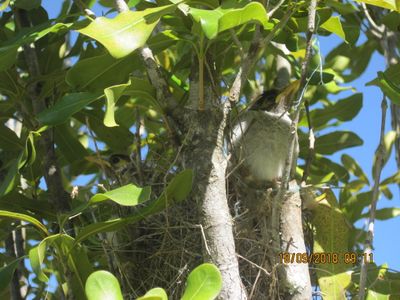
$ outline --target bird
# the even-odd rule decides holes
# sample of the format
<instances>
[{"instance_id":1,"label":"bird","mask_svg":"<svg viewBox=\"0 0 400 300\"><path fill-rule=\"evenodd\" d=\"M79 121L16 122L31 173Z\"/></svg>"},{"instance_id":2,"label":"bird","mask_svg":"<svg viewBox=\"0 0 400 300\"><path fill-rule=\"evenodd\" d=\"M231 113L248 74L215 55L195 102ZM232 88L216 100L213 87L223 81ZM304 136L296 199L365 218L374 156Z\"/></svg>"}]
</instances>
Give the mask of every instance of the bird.
<instances>
[{"instance_id":1,"label":"bird","mask_svg":"<svg viewBox=\"0 0 400 300\"><path fill-rule=\"evenodd\" d=\"M275 89L271 89L260 95L244 112L239 114L237 121L234 124L231 136L231 157L233 157L235 167L243 178L245 182L256 187L273 186L282 179L289 148L291 125L292 121L288 111L288 100L284 97L280 97L280 91ZM292 170L294 170L298 152L297 135L294 140L296 144L292 162Z\"/></svg>"}]
</instances>

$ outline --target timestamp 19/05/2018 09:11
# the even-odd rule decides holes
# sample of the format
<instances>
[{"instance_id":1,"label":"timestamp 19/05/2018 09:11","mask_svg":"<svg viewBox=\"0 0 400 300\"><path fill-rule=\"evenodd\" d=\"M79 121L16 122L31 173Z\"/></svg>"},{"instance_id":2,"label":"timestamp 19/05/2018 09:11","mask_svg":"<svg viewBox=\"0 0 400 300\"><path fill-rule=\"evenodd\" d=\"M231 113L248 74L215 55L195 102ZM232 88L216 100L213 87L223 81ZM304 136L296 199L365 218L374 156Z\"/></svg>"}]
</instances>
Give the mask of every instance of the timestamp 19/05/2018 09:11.
<instances>
[{"instance_id":1,"label":"timestamp 19/05/2018 09:11","mask_svg":"<svg viewBox=\"0 0 400 300\"><path fill-rule=\"evenodd\" d=\"M360 262L369 263L373 263L373 253L363 253L349 252L341 253L331 252L309 253L285 252L280 252L279 255L279 262L283 264L291 264L295 263L297 264L301 263L316 264L336 264L340 263L351 264L356 264Z\"/></svg>"}]
</instances>

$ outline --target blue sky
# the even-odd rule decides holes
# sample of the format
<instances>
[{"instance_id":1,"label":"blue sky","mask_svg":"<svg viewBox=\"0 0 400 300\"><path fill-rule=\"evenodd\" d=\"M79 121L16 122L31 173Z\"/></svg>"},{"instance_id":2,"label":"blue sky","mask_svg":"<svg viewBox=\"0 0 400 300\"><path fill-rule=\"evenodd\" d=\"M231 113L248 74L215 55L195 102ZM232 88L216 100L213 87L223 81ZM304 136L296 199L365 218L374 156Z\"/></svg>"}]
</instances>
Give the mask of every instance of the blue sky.
<instances>
[{"instance_id":1,"label":"blue sky","mask_svg":"<svg viewBox=\"0 0 400 300\"><path fill-rule=\"evenodd\" d=\"M371 174L373 157L378 143L380 126L382 94L378 88L373 86L365 86L366 83L375 78L378 71L384 70L385 64L383 57L375 52L367 69L362 76L348 85L352 86L364 95L362 109L358 116L350 122L343 123L338 129L343 130L349 130L355 132L362 138L364 142L363 146L344 150L332 156L335 161L340 161L341 154L346 153L356 159L372 183L372 178ZM384 221L376 221L374 245L375 248L374 255L375 262L379 265L387 262L391 268L400 270L400 243L395 243L396 232L400 226L400 218L396 218ZM322 55L325 56L330 50L342 41L333 35L327 37L320 37L319 39ZM399 188L395 186L390 189L394 196L392 200L388 200L383 197L378 201L378 208L399 206ZM48 11L51 17L55 18L60 9L62 1L46 0L42 0L43 5ZM397 170L396 165L393 154L383 171L382 179L394 174ZM99 15L106 11L101 9L100 6L95 6L94 11ZM346 92L340 94L338 98L344 98L353 92ZM388 110L387 130L390 130L390 114ZM365 220L359 222L360 227Z\"/></svg>"}]
</instances>

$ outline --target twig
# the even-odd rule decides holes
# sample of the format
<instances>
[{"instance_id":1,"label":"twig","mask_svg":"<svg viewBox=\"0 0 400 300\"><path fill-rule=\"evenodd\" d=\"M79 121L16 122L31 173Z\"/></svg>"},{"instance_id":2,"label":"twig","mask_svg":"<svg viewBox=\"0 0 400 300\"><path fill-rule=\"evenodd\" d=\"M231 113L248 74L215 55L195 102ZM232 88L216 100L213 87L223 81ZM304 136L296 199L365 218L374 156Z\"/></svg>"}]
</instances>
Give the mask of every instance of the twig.
<instances>
[{"instance_id":1,"label":"twig","mask_svg":"<svg viewBox=\"0 0 400 300\"><path fill-rule=\"evenodd\" d=\"M275 243L274 248L279 248L279 225L281 208L288 186L292 166L291 165L294 153L296 147L295 143L297 134L297 126L299 119L302 99L307 82L307 71L312 52L312 38L315 32L316 0L311 0L309 8L308 19L308 28L306 36L306 50L304 59L302 64L300 81L296 99L297 104L291 126L291 131L289 141L289 145L288 154L286 158L281 184L272 207L272 228L276 233L273 238L273 242Z\"/></svg>"},{"instance_id":2,"label":"twig","mask_svg":"<svg viewBox=\"0 0 400 300\"><path fill-rule=\"evenodd\" d=\"M379 39L382 38L383 33L385 28L384 25L378 26L372 18L365 3L361 2L360 4L366 18L371 26L371 31L375 37Z\"/></svg>"},{"instance_id":3,"label":"twig","mask_svg":"<svg viewBox=\"0 0 400 300\"><path fill-rule=\"evenodd\" d=\"M264 272L267 276L271 276L271 273L269 272L264 268L260 266L255 263L244 257L239 254L237 254L238 257L244 260L253 266Z\"/></svg>"},{"instance_id":4,"label":"twig","mask_svg":"<svg viewBox=\"0 0 400 300\"><path fill-rule=\"evenodd\" d=\"M376 210L379 194L380 178L384 163L385 151L385 147L384 140L386 119L387 103L386 97L384 94L381 104L381 118L380 139L379 144L376 155L374 178L374 183L370 208L369 215L368 226L368 230L366 239L364 243L364 254L369 258L372 251L372 247L374 235L374 226ZM365 298L367 275L369 261L362 260L360 275L359 288L359 299L362 300Z\"/></svg>"},{"instance_id":5,"label":"twig","mask_svg":"<svg viewBox=\"0 0 400 300\"><path fill-rule=\"evenodd\" d=\"M259 56L260 52L263 51L262 45L268 45L274 37L277 31L284 27L288 21L293 12L293 9L289 9L286 13L282 19L264 39L260 40L259 32L257 31L246 56L244 57L229 93L229 100L234 103L239 101L240 94L244 84L247 79L248 73L255 62Z\"/></svg>"},{"instance_id":6,"label":"twig","mask_svg":"<svg viewBox=\"0 0 400 300\"><path fill-rule=\"evenodd\" d=\"M267 13L267 14L269 18L273 16L276 11L282 6L285 1L286 0L280 0L280 2Z\"/></svg>"},{"instance_id":7,"label":"twig","mask_svg":"<svg viewBox=\"0 0 400 300\"><path fill-rule=\"evenodd\" d=\"M94 12L87 8L85 4L81 1L83 0L74 0L75 4L79 7L79 9L87 15L90 19L96 19L96 16Z\"/></svg>"},{"instance_id":8,"label":"twig","mask_svg":"<svg viewBox=\"0 0 400 300\"><path fill-rule=\"evenodd\" d=\"M139 108L136 108L136 130L135 134L136 154L136 166L138 174L139 184L143 185L144 180L143 176L142 167L141 146L141 133L140 135L141 124Z\"/></svg>"},{"instance_id":9,"label":"twig","mask_svg":"<svg viewBox=\"0 0 400 300\"><path fill-rule=\"evenodd\" d=\"M305 105L306 113L309 130L309 144L308 155L306 161L302 178L302 181L301 186L305 186L309 175L315 152L315 138L312 124L311 119L309 107L309 104L306 100Z\"/></svg>"},{"instance_id":10,"label":"twig","mask_svg":"<svg viewBox=\"0 0 400 300\"><path fill-rule=\"evenodd\" d=\"M179 138L177 135L177 127L176 122L179 118L179 113L177 109L178 108L178 104L170 92L168 86L167 82L163 75L161 70L158 65L154 57L152 50L149 47L145 46L139 49L141 57L145 65L149 79L151 83L155 89L156 93L156 99L161 105L166 115L164 119L166 123L166 127L174 145L179 146ZM115 6L119 13L130 10L128 6L124 0L114 0ZM178 118L174 118L175 115Z\"/></svg>"}]
</instances>

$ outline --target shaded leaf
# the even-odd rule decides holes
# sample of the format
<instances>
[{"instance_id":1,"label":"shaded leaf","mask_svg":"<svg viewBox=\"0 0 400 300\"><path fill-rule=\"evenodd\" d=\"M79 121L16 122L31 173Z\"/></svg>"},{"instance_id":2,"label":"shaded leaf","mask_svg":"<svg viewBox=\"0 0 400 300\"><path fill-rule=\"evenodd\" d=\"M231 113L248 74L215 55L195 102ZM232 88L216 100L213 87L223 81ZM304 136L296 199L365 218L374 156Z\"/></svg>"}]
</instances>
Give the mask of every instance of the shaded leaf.
<instances>
[{"instance_id":1,"label":"shaded leaf","mask_svg":"<svg viewBox=\"0 0 400 300\"><path fill-rule=\"evenodd\" d=\"M65 122L74 114L78 112L88 105L102 96L98 94L94 94L86 92L82 92L80 93L76 93L68 94L63 97L53 106L45 110L38 115L37 118L42 124L51 125L56 125L61 124Z\"/></svg>"},{"instance_id":2,"label":"shaded leaf","mask_svg":"<svg viewBox=\"0 0 400 300\"><path fill-rule=\"evenodd\" d=\"M387 97L395 104L400 105L400 65L396 64L391 66L383 72L378 72L378 77L373 80L367 83L366 85L373 85L378 86Z\"/></svg>"},{"instance_id":3,"label":"shaded leaf","mask_svg":"<svg viewBox=\"0 0 400 300\"><path fill-rule=\"evenodd\" d=\"M369 185L369 181L366 175L355 159L350 156L346 154L343 154L341 157L342 164L346 167L348 171L349 171L353 174L359 178L365 183L368 185Z\"/></svg>"},{"instance_id":4,"label":"shaded leaf","mask_svg":"<svg viewBox=\"0 0 400 300\"><path fill-rule=\"evenodd\" d=\"M0 218L9 218L27 222L30 223L36 227L44 236L48 236L49 234L45 225L43 224L38 220L30 216L25 214L8 211L4 210L0 210Z\"/></svg>"},{"instance_id":5,"label":"shaded leaf","mask_svg":"<svg viewBox=\"0 0 400 300\"><path fill-rule=\"evenodd\" d=\"M355 133L348 131L337 131L318 137L316 140L315 149L317 153L324 154L332 154L338 151L348 148L362 145L363 141Z\"/></svg>"},{"instance_id":6,"label":"shaded leaf","mask_svg":"<svg viewBox=\"0 0 400 300\"><path fill-rule=\"evenodd\" d=\"M110 54L106 54L80 60L66 73L66 81L69 85L78 90L87 90L97 92L104 92L105 88L128 81L129 74L134 71L141 68L141 63L137 55L133 54L121 59L114 59Z\"/></svg>"},{"instance_id":7,"label":"shaded leaf","mask_svg":"<svg viewBox=\"0 0 400 300\"><path fill-rule=\"evenodd\" d=\"M350 284L351 280L350 274L346 272L349 266L344 262L343 257L344 253L348 252L349 233L350 229L344 214L337 208L337 201L335 195L331 190L327 190L325 194L325 199L320 201L317 206L314 207L312 223L315 229L314 242L313 249L314 253L333 253L338 255L338 262L334 263L318 264L316 270L319 286L324 296L324 299L346 299L346 287Z\"/></svg>"},{"instance_id":8,"label":"shaded leaf","mask_svg":"<svg viewBox=\"0 0 400 300\"><path fill-rule=\"evenodd\" d=\"M9 287L9 285L13 277L15 271L19 264L24 258L25 257L20 257L7 264L7 265L0 268L0 293L2 292Z\"/></svg>"}]
</instances>

